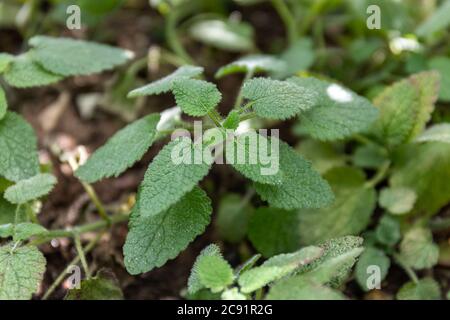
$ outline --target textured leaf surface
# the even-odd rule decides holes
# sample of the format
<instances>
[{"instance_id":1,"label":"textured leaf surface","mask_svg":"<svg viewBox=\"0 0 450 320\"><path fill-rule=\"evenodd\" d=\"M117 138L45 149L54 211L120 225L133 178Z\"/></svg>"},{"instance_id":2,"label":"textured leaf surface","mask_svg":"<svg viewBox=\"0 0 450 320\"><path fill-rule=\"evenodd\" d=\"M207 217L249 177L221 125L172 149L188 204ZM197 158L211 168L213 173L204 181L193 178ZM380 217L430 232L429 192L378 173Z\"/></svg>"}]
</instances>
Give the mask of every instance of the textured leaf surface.
<instances>
[{"instance_id":1,"label":"textured leaf surface","mask_svg":"<svg viewBox=\"0 0 450 320\"><path fill-rule=\"evenodd\" d=\"M70 289L66 296L64 300L123 300L124 297L122 291L118 285L116 278L113 275L101 270L95 277L88 279L82 280L80 284L80 289Z\"/></svg>"},{"instance_id":2,"label":"textured leaf surface","mask_svg":"<svg viewBox=\"0 0 450 320\"><path fill-rule=\"evenodd\" d=\"M387 246L394 246L400 241L401 237L400 223L396 218L389 214L385 214L380 220L378 225L375 231L375 235L378 242Z\"/></svg>"},{"instance_id":3,"label":"textured leaf surface","mask_svg":"<svg viewBox=\"0 0 450 320\"><path fill-rule=\"evenodd\" d=\"M199 277L198 268L197 268L200 261L206 257L214 257L223 258L219 248L216 244L211 244L202 250L196 260L192 268L188 281L188 291L190 294L194 294L201 290L205 288L205 286L201 281Z\"/></svg>"},{"instance_id":4,"label":"textured leaf surface","mask_svg":"<svg viewBox=\"0 0 450 320\"><path fill-rule=\"evenodd\" d=\"M439 84L439 76L436 71L419 73L396 83L386 89L374 99L374 104L378 107L380 114L371 131L374 136L380 141L391 147L406 143L412 140L422 132L434 109L434 104L438 96Z\"/></svg>"},{"instance_id":5,"label":"textured leaf surface","mask_svg":"<svg viewBox=\"0 0 450 320\"><path fill-rule=\"evenodd\" d=\"M410 230L406 233L400 245L400 257L404 263L413 268L418 270L432 267L437 264L439 256L439 248L433 241L431 230L424 228L418 227Z\"/></svg>"},{"instance_id":6,"label":"textured leaf surface","mask_svg":"<svg viewBox=\"0 0 450 320\"><path fill-rule=\"evenodd\" d=\"M6 224L11 223L15 222L14 221L16 206L12 204L8 201L2 196L0 196L0 226Z\"/></svg>"},{"instance_id":7,"label":"textured leaf surface","mask_svg":"<svg viewBox=\"0 0 450 320\"><path fill-rule=\"evenodd\" d=\"M17 241L26 240L31 237L37 235L41 235L47 232L47 229L38 224L26 222L24 223L20 223L16 225L12 224L0 225L0 237L6 238L9 237L14 236L14 240Z\"/></svg>"},{"instance_id":8,"label":"textured leaf surface","mask_svg":"<svg viewBox=\"0 0 450 320\"><path fill-rule=\"evenodd\" d=\"M266 299L271 300L344 300L345 296L337 290L332 289L328 287L319 285L299 279L296 277L283 280L271 287Z\"/></svg>"},{"instance_id":9,"label":"textured leaf surface","mask_svg":"<svg viewBox=\"0 0 450 320\"><path fill-rule=\"evenodd\" d=\"M410 212L413 208L417 197L414 191L408 188L386 188L381 191L379 199L379 203L381 207L389 211L390 213L398 215L404 214Z\"/></svg>"},{"instance_id":10,"label":"textured leaf surface","mask_svg":"<svg viewBox=\"0 0 450 320\"><path fill-rule=\"evenodd\" d=\"M54 186L57 182L56 178L50 174L40 174L31 178L24 180L19 181L18 183L8 188L5 192L4 197L9 201L14 204L22 204L32 200L37 199L48 194L52 190Z\"/></svg>"},{"instance_id":11,"label":"textured leaf surface","mask_svg":"<svg viewBox=\"0 0 450 320\"><path fill-rule=\"evenodd\" d=\"M5 93L2 87L0 85L0 120L3 119L6 114L8 107L8 105Z\"/></svg>"},{"instance_id":12,"label":"textured leaf surface","mask_svg":"<svg viewBox=\"0 0 450 320\"><path fill-rule=\"evenodd\" d=\"M139 199L133 210L129 227L130 229L124 246L125 266L130 274L137 274L146 272L163 265L169 260L175 258L197 236L203 233L210 220L212 209L210 201L206 194L200 188L196 188L188 193L178 202L166 210L156 215L147 217L143 215Z\"/></svg>"},{"instance_id":13,"label":"textured leaf surface","mask_svg":"<svg viewBox=\"0 0 450 320\"><path fill-rule=\"evenodd\" d=\"M236 73L253 73L253 74L261 72L280 72L285 70L287 66L283 61L273 56L269 55L250 55L241 58L227 65L220 68L217 72L215 76L217 78L221 78L228 75Z\"/></svg>"},{"instance_id":14,"label":"textured leaf surface","mask_svg":"<svg viewBox=\"0 0 450 320\"><path fill-rule=\"evenodd\" d=\"M0 74L4 72L9 66L13 61L14 60L14 56L9 54L4 53L0 53Z\"/></svg>"},{"instance_id":15,"label":"textured leaf surface","mask_svg":"<svg viewBox=\"0 0 450 320\"><path fill-rule=\"evenodd\" d=\"M175 80L173 84L173 91L177 104L183 111L185 113L191 116L203 116L214 109L219 103L222 97L216 86L216 85L202 80L188 79L183 79Z\"/></svg>"},{"instance_id":16,"label":"textured leaf surface","mask_svg":"<svg viewBox=\"0 0 450 320\"><path fill-rule=\"evenodd\" d=\"M234 278L233 274L233 270L226 260L224 260L221 256L213 255L207 255L198 260L196 264L197 275L199 279L203 286L209 289L213 292L219 292L223 290L232 283Z\"/></svg>"},{"instance_id":17,"label":"textured leaf surface","mask_svg":"<svg viewBox=\"0 0 450 320\"><path fill-rule=\"evenodd\" d=\"M241 291L245 293L249 293L265 286L270 283L288 275L299 268L308 264L317 259L322 255L323 251L321 248L312 246L304 248L294 253L278 255L268 260L258 267L256 267L245 272L239 277L239 284L241 287Z\"/></svg>"},{"instance_id":18,"label":"textured leaf surface","mask_svg":"<svg viewBox=\"0 0 450 320\"><path fill-rule=\"evenodd\" d=\"M7 244L7 245L0 247L0 300L26 300L31 298L32 294L38 290L39 285L43 278L43 274L45 270L46 260L40 251L35 246L26 246L17 248L12 250L14 244Z\"/></svg>"},{"instance_id":19,"label":"textured leaf surface","mask_svg":"<svg viewBox=\"0 0 450 320\"><path fill-rule=\"evenodd\" d=\"M156 128L160 118L160 114L151 114L127 126L115 134L104 146L99 149L89 158L87 162L76 171L75 175L82 180L86 182L91 183L98 181L106 177L117 177L136 162L141 159L153 143L157 132Z\"/></svg>"},{"instance_id":20,"label":"textured leaf surface","mask_svg":"<svg viewBox=\"0 0 450 320\"><path fill-rule=\"evenodd\" d=\"M330 187L326 181L311 167L311 163L302 158L297 152L284 142L280 141L280 168L283 173L283 181L281 185L271 185L256 183L254 187L262 199L267 201L271 206L288 210L302 208L318 208L328 205L333 201L334 197Z\"/></svg>"},{"instance_id":21,"label":"textured leaf surface","mask_svg":"<svg viewBox=\"0 0 450 320\"><path fill-rule=\"evenodd\" d=\"M171 74L157 81L151 83L145 86L136 89L130 92L128 96L131 98L134 97L144 96L151 95L156 95L168 92L172 90L173 86L173 82L178 79L188 78L192 78L202 74L204 69L201 67L187 65L181 67Z\"/></svg>"},{"instance_id":22,"label":"textured leaf surface","mask_svg":"<svg viewBox=\"0 0 450 320\"><path fill-rule=\"evenodd\" d=\"M349 167L332 168L325 176L332 188L335 195L335 200L331 206L316 210L299 210L299 226L300 240L304 245L315 244L333 238L349 235L357 235L367 227L376 204L376 194L374 189L369 187L364 187L365 179L365 174L360 170Z\"/></svg>"},{"instance_id":23,"label":"textured leaf surface","mask_svg":"<svg viewBox=\"0 0 450 320\"><path fill-rule=\"evenodd\" d=\"M299 222L298 216L296 212L273 208L258 208L252 216L250 221L248 235L251 242L256 249L265 257L270 257L282 253L292 252L296 250L300 247Z\"/></svg>"},{"instance_id":24,"label":"textured leaf surface","mask_svg":"<svg viewBox=\"0 0 450 320\"><path fill-rule=\"evenodd\" d=\"M11 181L17 182L34 176L39 173L39 164L38 160L36 136L31 126L20 116L9 111L4 118L0 122L0 175Z\"/></svg>"},{"instance_id":25,"label":"textured leaf surface","mask_svg":"<svg viewBox=\"0 0 450 320\"><path fill-rule=\"evenodd\" d=\"M394 169L390 181L390 187L402 187L411 189L415 191L417 199L412 213L426 213L433 214L437 212L450 201L450 171L450 145L445 143L435 142L421 144L414 144L406 146L401 150L396 158Z\"/></svg>"},{"instance_id":26,"label":"textured leaf surface","mask_svg":"<svg viewBox=\"0 0 450 320\"><path fill-rule=\"evenodd\" d=\"M309 111L300 114L301 124L310 135L315 138L321 140L334 140L346 138L356 133L366 131L376 119L378 115L376 108L366 99L339 85L313 78L302 78L294 77L287 80L291 83L305 90L316 92L317 96L315 103Z\"/></svg>"},{"instance_id":27,"label":"textured leaf surface","mask_svg":"<svg viewBox=\"0 0 450 320\"><path fill-rule=\"evenodd\" d=\"M222 124L225 129L229 129L236 130L239 126L240 121L240 117L239 112L238 112L234 110L230 112L227 117Z\"/></svg>"},{"instance_id":28,"label":"textured leaf surface","mask_svg":"<svg viewBox=\"0 0 450 320\"><path fill-rule=\"evenodd\" d=\"M60 81L65 77L50 72L46 70L33 60L30 53L29 53L16 57L9 67L7 69L4 74L4 78L8 84L14 87L21 88L27 88L31 87L49 85Z\"/></svg>"},{"instance_id":29,"label":"textured leaf surface","mask_svg":"<svg viewBox=\"0 0 450 320\"><path fill-rule=\"evenodd\" d=\"M313 107L317 102L318 97L314 91L299 87L292 83L264 78L255 78L245 82L243 89L243 96L252 102L253 108L256 114L264 118L283 120L290 118Z\"/></svg>"},{"instance_id":30,"label":"textured leaf surface","mask_svg":"<svg viewBox=\"0 0 450 320\"><path fill-rule=\"evenodd\" d=\"M440 290L439 285L434 279L430 278L423 278L425 279L420 279L418 283L412 281L407 283L401 288L397 294L397 300L438 300L441 298L441 294Z\"/></svg>"},{"instance_id":31,"label":"textured leaf surface","mask_svg":"<svg viewBox=\"0 0 450 320\"><path fill-rule=\"evenodd\" d=\"M356 279L361 288L365 291L368 291L372 288L368 288L367 283L368 278L374 273L370 268L372 266L378 267L380 271L380 278L376 280L382 282L387 275L390 265L390 260L383 251L373 247L365 248L356 265L355 271ZM372 285L371 281L369 284Z\"/></svg>"},{"instance_id":32,"label":"textured leaf surface","mask_svg":"<svg viewBox=\"0 0 450 320\"><path fill-rule=\"evenodd\" d=\"M441 79L441 88L439 96L440 100L445 101L450 101L450 58L443 56L441 57L436 57L430 60L429 64L430 68L435 70L440 73ZM449 15L450 13L450 1L449 3Z\"/></svg>"},{"instance_id":33,"label":"textured leaf surface","mask_svg":"<svg viewBox=\"0 0 450 320\"><path fill-rule=\"evenodd\" d=\"M450 124L448 123L444 123L440 124L437 124L432 126L421 134L421 135L417 137L415 141L418 142L441 142L450 143Z\"/></svg>"},{"instance_id":34,"label":"textured leaf surface","mask_svg":"<svg viewBox=\"0 0 450 320\"><path fill-rule=\"evenodd\" d=\"M201 161L196 165L195 153L202 152L201 146L192 143L190 139L185 138L175 140L166 145L154 159L147 171L140 187L140 197L138 201L142 217L147 217L154 216L165 210L178 201L181 197L194 188L208 173L211 165ZM173 155L182 157L180 160L187 162L175 163Z\"/></svg>"},{"instance_id":35,"label":"textured leaf surface","mask_svg":"<svg viewBox=\"0 0 450 320\"><path fill-rule=\"evenodd\" d=\"M134 56L131 52L117 48L102 44L67 38L57 38L45 36L35 36L29 40L30 45L34 47L32 51L32 58L47 70L56 74L64 76L88 75L112 69L115 67L123 64Z\"/></svg>"}]
</instances>

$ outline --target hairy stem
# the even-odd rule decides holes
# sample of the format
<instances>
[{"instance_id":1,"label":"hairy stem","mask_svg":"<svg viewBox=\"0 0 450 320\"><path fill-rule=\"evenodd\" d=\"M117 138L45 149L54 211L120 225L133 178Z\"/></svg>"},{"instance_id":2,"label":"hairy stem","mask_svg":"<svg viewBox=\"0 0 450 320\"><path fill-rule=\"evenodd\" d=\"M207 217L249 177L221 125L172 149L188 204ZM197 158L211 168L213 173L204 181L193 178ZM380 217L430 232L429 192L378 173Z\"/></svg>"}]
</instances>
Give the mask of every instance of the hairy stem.
<instances>
[{"instance_id":1,"label":"hairy stem","mask_svg":"<svg viewBox=\"0 0 450 320\"><path fill-rule=\"evenodd\" d=\"M238 94L234 107L235 110L239 108L240 108L241 105L243 100L243 86L245 83L247 81L253 77L254 73L253 69L249 71L247 71L244 79Z\"/></svg>"}]
</instances>

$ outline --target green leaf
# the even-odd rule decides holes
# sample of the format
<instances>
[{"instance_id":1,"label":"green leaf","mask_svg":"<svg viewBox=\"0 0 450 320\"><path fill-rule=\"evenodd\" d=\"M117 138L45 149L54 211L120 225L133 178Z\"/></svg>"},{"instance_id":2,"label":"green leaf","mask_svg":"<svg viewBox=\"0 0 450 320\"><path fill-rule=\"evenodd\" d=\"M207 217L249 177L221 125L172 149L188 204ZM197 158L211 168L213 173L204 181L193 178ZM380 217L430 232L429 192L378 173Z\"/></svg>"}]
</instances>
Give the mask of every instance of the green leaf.
<instances>
[{"instance_id":1,"label":"green leaf","mask_svg":"<svg viewBox=\"0 0 450 320\"><path fill-rule=\"evenodd\" d=\"M383 281L387 275L390 265L390 260L383 251L374 247L367 247L361 255L356 265L355 273L357 282L364 291L368 291L371 289L366 286L368 285L367 281L372 274L370 270L370 266L375 266L379 268L380 272L380 278L376 280Z\"/></svg>"},{"instance_id":2,"label":"green leaf","mask_svg":"<svg viewBox=\"0 0 450 320\"><path fill-rule=\"evenodd\" d=\"M446 143L436 142L421 144L414 144L403 147L397 154L393 171L390 181L390 187L400 187L412 189L417 194L417 199L412 213L422 213L435 214L450 201L450 171L450 145Z\"/></svg>"},{"instance_id":3,"label":"green leaf","mask_svg":"<svg viewBox=\"0 0 450 320\"><path fill-rule=\"evenodd\" d=\"M14 60L14 56L6 53L0 53L0 74L4 72L10 65Z\"/></svg>"},{"instance_id":4,"label":"green leaf","mask_svg":"<svg viewBox=\"0 0 450 320\"><path fill-rule=\"evenodd\" d=\"M257 74L263 72L278 72L282 71L286 69L285 63L281 60L273 56L269 55L248 55L220 68L217 72L215 76L217 78L221 78L225 76L237 73Z\"/></svg>"},{"instance_id":5,"label":"green leaf","mask_svg":"<svg viewBox=\"0 0 450 320\"><path fill-rule=\"evenodd\" d=\"M53 73L64 76L88 75L112 69L115 67L124 64L134 56L131 52L117 48L102 44L67 38L57 38L45 36L35 36L29 40L29 44L35 48L31 52L33 60L40 64L44 68Z\"/></svg>"},{"instance_id":6,"label":"green leaf","mask_svg":"<svg viewBox=\"0 0 450 320\"><path fill-rule=\"evenodd\" d=\"M288 82L298 86L304 90L316 92L317 97L311 109L305 112L300 114L300 123L311 136L320 140L336 140L345 138L357 133L366 131L378 117L378 112L368 100L337 84L332 83L314 78L304 78L294 77L287 80Z\"/></svg>"},{"instance_id":7,"label":"green leaf","mask_svg":"<svg viewBox=\"0 0 450 320\"><path fill-rule=\"evenodd\" d=\"M86 182L91 183L98 181L106 177L117 177L134 164L140 160L154 142L157 132L156 128L160 118L160 114L151 114L127 126L118 132L102 147L93 154L84 165L79 168L75 173L77 177Z\"/></svg>"},{"instance_id":8,"label":"green leaf","mask_svg":"<svg viewBox=\"0 0 450 320\"><path fill-rule=\"evenodd\" d=\"M397 300L441 300L441 293L439 285L434 279L430 278L420 279L417 283L411 281L402 286L397 293Z\"/></svg>"},{"instance_id":9,"label":"green leaf","mask_svg":"<svg viewBox=\"0 0 450 320\"><path fill-rule=\"evenodd\" d=\"M188 281L188 293L192 295L205 288L205 286L202 282L199 276L198 269L198 265L203 258L210 257L216 257L220 259L223 259L220 249L217 245L211 244L202 250L196 260L192 268Z\"/></svg>"},{"instance_id":10,"label":"green leaf","mask_svg":"<svg viewBox=\"0 0 450 320\"><path fill-rule=\"evenodd\" d=\"M163 148L150 165L140 186L140 196L138 203L142 217L148 217L155 216L159 213L167 209L195 187L209 172L211 165L207 163L202 159L197 163L196 155L204 151L201 146L193 143L189 138L181 138L171 142Z\"/></svg>"},{"instance_id":11,"label":"green leaf","mask_svg":"<svg viewBox=\"0 0 450 320\"><path fill-rule=\"evenodd\" d=\"M26 240L33 236L45 234L48 230L41 226L42 225L26 222L24 223L20 223L16 225L10 224L0 225L0 237L5 238L13 236L15 241L19 241Z\"/></svg>"},{"instance_id":12,"label":"green leaf","mask_svg":"<svg viewBox=\"0 0 450 320\"><path fill-rule=\"evenodd\" d=\"M382 165L388 161L387 155L384 150L370 144L366 145L362 145L357 148L352 156L352 161L354 165L363 168L374 169L379 169Z\"/></svg>"},{"instance_id":13,"label":"green leaf","mask_svg":"<svg viewBox=\"0 0 450 320\"><path fill-rule=\"evenodd\" d=\"M0 175L11 181L17 182L34 176L39 173L39 164L37 150L37 143L35 134L32 128L21 116L11 112L7 112L6 116L0 121Z\"/></svg>"},{"instance_id":14,"label":"green leaf","mask_svg":"<svg viewBox=\"0 0 450 320\"><path fill-rule=\"evenodd\" d=\"M299 222L298 216L296 212L273 208L266 208L262 207L257 209L252 216L250 221L248 235L251 242L258 252L259 252L265 257L270 257L282 253L292 252L296 250L300 247Z\"/></svg>"},{"instance_id":15,"label":"green leaf","mask_svg":"<svg viewBox=\"0 0 450 320\"><path fill-rule=\"evenodd\" d=\"M226 20L213 19L215 20L203 20L196 22L190 27L188 31L191 37L199 41L222 50L233 51L248 51L252 50L254 46L253 39L253 34L254 34L252 26L246 23Z\"/></svg>"},{"instance_id":16,"label":"green leaf","mask_svg":"<svg viewBox=\"0 0 450 320\"><path fill-rule=\"evenodd\" d=\"M403 263L413 268L418 270L430 268L437 264L439 256L439 247L433 241L431 230L420 227L416 227L411 229L405 234L400 246L400 257Z\"/></svg>"},{"instance_id":17,"label":"green leaf","mask_svg":"<svg viewBox=\"0 0 450 320\"><path fill-rule=\"evenodd\" d=\"M6 70L4 74L4 78L7 83L14 87L21 88L26 88L38 86L43 86L53 84L60 81L65 77L52 73L46 70L33 60L30 53L26 53L26 54L16 57L9 67Z\"/></svg>"},{"instance_id":18,"label":"green leaf","mask_svg":"<svg viewBox=\"0 0 450 320\"><path fill-rule=\"evenodd\" d=\"M119 286L117 280L113 274L104 270L100 270L94 278L86 279L81 281L79 289L73 289L69 290L64 300L123 300L124 298L122 291Z\"/></svg>"},{"instance_id":19,"label":"green leaf","mask_svg":"<svg viewBox=\"0 0 450 320\"><path fill-rule=\"evenodd\" d=\"M217 231L221 239L222 239L231 243L238 243L243 240L247 233L249 219L254 210L250 203L243 197L237 194L227 194L220 201L215 222Z\"/></svg>"},{"instance_id":20,"label":"green leaf","mask_svg":"<svg viewBox=\"0 0 450 320\"><path fill-rule=\"evenodd\" d=\"M147 85L136 89L130 92L128 95L129 98L133 98L143 96L153 95L157 95L168 92L172 90L174 81L179 79L192 78L198 76L203 73L204 69L201 67L187 65L179 68L171 74L157 81L151 83Z\"/></svg>"},{"instance_id":21,"label":"green leaf","mask_svg":"<svg viewBox=\"0 0 450 320\"><path fill-rule=\"evenodd\" d=\"M28 179L19 181L18 183L8 188L5 192L4 197L9 201L14 204L23 204L32 200L34 200L46 195L52 190L54 186L57 182L56 178L50 174L40 174Z\"/></svg>"},{"instance_id":22,"label":"green leaf","mask_svg":"<svg viewBox=\"0 0 450 320\"><path fill-rule=\"evenodd\" d=\"M437 124L432 126L416 138L415 142L441 142L450 143L450 123L440 123L442 124Z\"/></svg>"},{"instance_id":23,"label":"green leaf","mask_svg":"<svg viewBox=\"0 0 450 320\"><path fill-rule=\"evenodd\" d=\"M284 173L279 167L279 158L278 154L280 141L276 138L268 138L251 130L248 134L244 133L232 139L227 139L226 146L226 155L227 163L231 163L233 167L245 177L255 182L272 185L281 185L284 179Z\"/></svg>"},{"instance_id":24,"label":"green leaf","mask_svg":"<svg viewBox=\"0 0 450 320\"><path fill-rule=\"evenodd\" d=\"M19 247L14 249L14 245L11 243L4 246L0 247L0 300L27 300L31 298L32 294L36 292L43 278L44 270L45 272L46 261L44 257L37 247L33 246L27 246Z\"/></svg>"},{"instance_id":25,"label":"green leaf","mask_svg":"<svg viewBox=\"0 0 450 320\"><path fill-rule=\"evenodd\" d=\"M429 67L435 70L440 73L441 79L441 87L439 96L440 100L448 102L450 101L450 58L443 56L439 56L441 57L436 57L432 58L429 62ZM450 2L448 2L449 12L450 14Z\"/></svg>"},{"instance_id":26,"label":"green leaf","mask_svg":"<svg viewBox=\"0 0 450 320\"><path fill-rule=\"evenodd\" d=\"M299 268L308 264L317 259L322 255L323 251L321 248L312 246L304 248L294 253L280 255L273 257L265 262L260 266L249 270L240 275L238 282L243 293L249 293L265 286L272 282L280 279L290 274Z\"/></svg>"},{"instance_id":27,"label":"green leaf","mask_svg":"<svg viewBox=\"0 0 450 320\"><path fill-rule=\"evenodd\" d=\"M346 156L343 149L341 145L337 144L333 144L312 139L304 139L297 148L300 154L312 162L312 166L320 173L322 174L335 167L340 167L346 165Z\"/></svg>"},{"instance_id":28,"label":"green leaf","mask_svg":"<svg viewBox=\"0 0 450 320\"><path fill-rule=\"evenodd\" d=\"M15 206L5 199L4 199L3 195L0 195L0 226L5 224L14 223L15 217L16 206Z\"/></svg>"},{"instance_id":29,"label":"green leaf","mask_svg":"<svg viewBox=\"0 0 450 320\"><path fill-rule=\"evenodd\" d=\"M413 190L406 188L399 187L397 188L385 188L380 192L379 201L379 205L383 208L387 210L391 213L397 215L401 215L409 212L413 209L417 196Z\"/></svg>"},{"instance_id":30,"label":"green leaf","mask_svg":"<svg viewBox=\"0 0 450 320\"><path fill-rule=\"evenodd\" d=\"M450 1L444 1L440 7L436 9L430 17L417 27L416 31L417 35L423 37L427 37L436 33L436 32L443 31L450 25Z\"/></svg>"},{"instance_id":31,"label":"green leaf","mask_svg":"<svg viewBox=\"0 0 450 320\"><path fill-rule=\"evenodd\" d=\"M144 216L141 207L139 198L142 196L142 192L138 195L138 199L131 216L129 227L129 231L124 247L125 265L129 273L133 275L150 271L154 268L162 266L169 260L174 258L192 242L194 238L204 232L206 227L210 222L210 217L212 210L211 203L205 192L196 187L192 191L188 193L178 202L166 210L156 215L148 216Z\"/></svg>"},{"instance_id":32,"label":"green leaf","mask_svg":"<svg viewBox=\"0 0 450 320\"><path fill-rule=\"evenodd\" d=\"M251 101L253 108L257 115L264 118L282 120L291 118L298 114L307 110L314 106L317 101L317 95L314 91L299 87L292 83L264 78L255 78L245 82L243 89L243 97Z\"/></svg>"},{"instance_id":33,"label":"green leaf","mask_svg":"<svg viewBox=\"0 0 450 320\"><path fill-rule=\"evenodd\" d=\"M374 136L381 142L390 147L394 147L411 141L422 132L434 109L434 104L438 96L439 84L439 74L433 71L415 74L408 78L395 83L383 91L375 98L374 103L378 108L380 112L380 117L375 123L371 131Z\"/></svg>"},{"instance_id":34,"label":"green leaf","mask_svg":"<svg viewBox=\"0 0 450 320\"><path fill-rule=\"evenodd\" d=\"M223 290L228 286L232 284L234 279L233 270L230 266L227 261L220 256L216 255L204 255L199 258L196 262L195 267L198 278L200 282L204 287L210 289L214 293L219 292Z\"/></svg>"},{"instance_id":35,"label":"green leaf","mask_svg":"<svg viewBox=\"0 0 450 320\"><path fill-rule=\"evenodd\" d=\"M285 68L281 70L273 70L273 75L278 78L284 78L293 75L298 72L306 70L312 66L315 60L315 53L313 47L313 42L308 38L304 38L298 40L294 43L286 50L281 54L280 58L285 64Z\"/></svg>"},{"instance_id":36,"label":"green leaf","mask_svg":"<svg viewBox=\"0 0 450 320\"><path fill-rule=\"evenodd\" d=\"M4 118L6 114L8 107L8 105L5 93L2 87L0 85L0 120Z\"/></svg>"},{"instance_id":37,"label":"green leaf","mask_svg":"<svg viewBox=\"0 0 450 320\"><path fill-rule=\"evenodd\" d=\"M235 130L239 127L240 121L240 116L238 111L237 111L234 110L230 112L225 120L222 125L226 129L230 129Z\"/></svg>"},{"instance_id":38,"label":"green leaf","mask_svg":"<svg viewBox=\"0 0 450 320\"><path fill-rule=\"evenodd\" d=\"M218 105L222 97L220 93L215 85L205 81L185 78L176 80L173 83L173 93L175 97L177 105L188 115L197 117L206 115Z\"/></svg>"},{"instance_id":39,"label":"green leaf","mask_svg":"<svg viewBox=\"0 0 450 320\"><path fill-rule=\"evenodd\" d=\"M365 175L361 170L350 167L341 167L332 169L325 174L325 178L328 180L335 195L335 201L331 206L316 210L299 210L299 230L301 243L305 245L314 244L332 238L348 235L357 235L365 229L369 223L376 204L376 191L371 187L365 186Z\"/></svg>"},{"instance_id":40,"label":"green leaf","mask_svg":"<svg viewBox=\"0 0 450 320\"><path fill-rule=\"evenodd\" d=\"M266 299L271 300L343 300L347 298L340 292L325 286L318 285L310 282L305 281L301 278L297 277L291 277L283 280L271 287Z\"/></svg>"},{"instance_id":41,"label":"green leaf","mask_svg":"<svg viewBox=\"0 0 450 320\"><path fill-rule=\"evenodd\" d=\"M386 214L380 219L378 226L375 230L375 235L378 242L388 246L392 246L396 245L401 238L400 224L397 219L390 215Z\"/></svg>"},{"instance_id":42,"label":"green leaf","mask_svg":"<svg viewBox=\"0 0 450 320\"><path fill-rule=\"evenodd\" d=\"M226 290L222 293L221 298L223 300L247 300L247 298L244 294L240 293L238 288L234 288Z\"/></svg>"},{"instance_id":43,"label":"green leaf","mask_svg":"<svg viewBox=\"0 0 450 320\"><path fill-rule=\"evenodd\" d=\"M285 142L280 141L280 150L279 161L280 169L283 173L283 181L281 185L272 185L256 183L255 188L258 194L273 207L290 210L301 208L319 208L330 204L335 199L329 185L317 172L312 169L311 164L302 157Z\"/></svg>"}]
</instances>

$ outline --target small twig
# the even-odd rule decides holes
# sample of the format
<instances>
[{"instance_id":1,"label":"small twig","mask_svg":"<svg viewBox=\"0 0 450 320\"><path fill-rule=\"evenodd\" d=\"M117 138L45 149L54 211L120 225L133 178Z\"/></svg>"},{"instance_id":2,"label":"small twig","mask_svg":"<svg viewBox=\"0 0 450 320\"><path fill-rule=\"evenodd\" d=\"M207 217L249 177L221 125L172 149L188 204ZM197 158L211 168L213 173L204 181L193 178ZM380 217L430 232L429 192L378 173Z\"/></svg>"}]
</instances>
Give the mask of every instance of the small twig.
<instances>
[{"instance_id":1,"label":"small twig","mask_svg":"<svg viewBox=\"0 0 450 320\"><path fill-rule=\"evenodd\" d=\"M74 240L76 249L79 257L80 257L81 263L85 272L87 280L88 279L92 278L91 277L86 257L82 247L81 242L80 236L79 234L75 234Z\"/></svg>"},{"instance_id":2,"label":"small twig","mask_svg":"<svg viewBox=\"0 0 450 320\"><path fill-rule=\"evenodd\" d=\"M91 199L98 211L98 212L102 219L103 219L109 223L111 223L110 218L106 212L106 211L103 204L99 198L93 187L91 185L84 182L81 182L83 187Z\"/></svg>"}]
</instances>

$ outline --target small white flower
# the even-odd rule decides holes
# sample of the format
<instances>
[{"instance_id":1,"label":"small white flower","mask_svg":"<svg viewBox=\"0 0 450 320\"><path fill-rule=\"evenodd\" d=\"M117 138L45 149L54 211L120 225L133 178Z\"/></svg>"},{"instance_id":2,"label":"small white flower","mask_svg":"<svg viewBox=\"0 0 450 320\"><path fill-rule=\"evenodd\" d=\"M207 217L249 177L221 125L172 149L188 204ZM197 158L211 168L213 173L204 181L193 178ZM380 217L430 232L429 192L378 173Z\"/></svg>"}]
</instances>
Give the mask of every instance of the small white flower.
<instances>
[{"instance_id":1,"label":"small white flower","mask_svg":"<svg viewBox=\"0 0 450 320\"><path fill-rule=\"evenodd\" d=\"M336 84L331 84L327 89L327 93L330 98L335 101L342 103L347 103L352 101L353 99L352 95L349 91L342 87Z\"/></svg>"}]
</instances>

